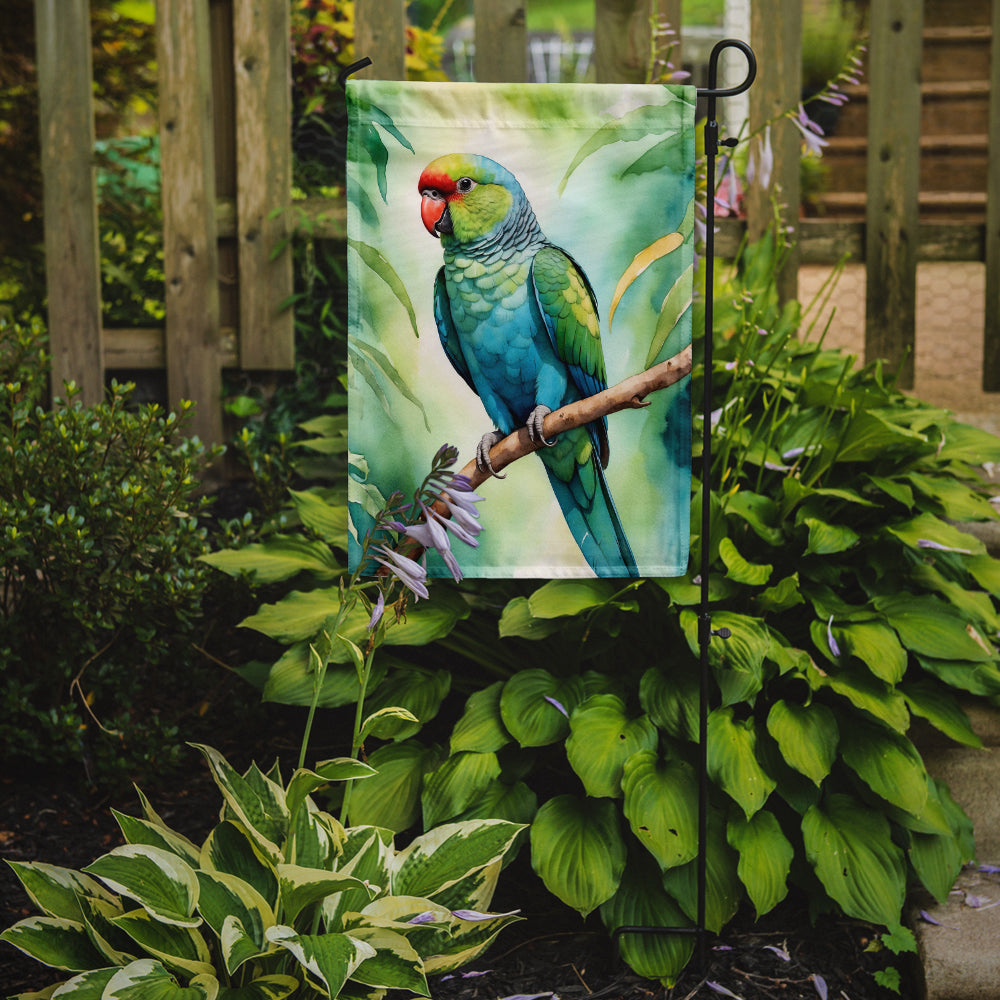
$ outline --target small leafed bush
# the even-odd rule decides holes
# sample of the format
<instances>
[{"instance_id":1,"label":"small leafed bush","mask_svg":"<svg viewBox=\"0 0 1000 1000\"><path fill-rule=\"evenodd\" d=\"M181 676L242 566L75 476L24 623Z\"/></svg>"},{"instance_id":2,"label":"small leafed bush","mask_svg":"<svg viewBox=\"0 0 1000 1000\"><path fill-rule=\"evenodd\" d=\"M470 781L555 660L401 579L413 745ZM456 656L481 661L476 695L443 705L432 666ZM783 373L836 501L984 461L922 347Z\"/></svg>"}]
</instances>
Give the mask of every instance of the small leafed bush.
<instances>
[{"instance_id":1,"label":"small leafed bush","mask_svg":"<svg viewBox=\"0 0 1000 1000\"><path fill-rule=\"evenodd\" d=\"M58 996L110 1000L159 997L198 1000L281 1000L286 997L379 998L390 988L429 997L426 975L453 970L478 956L517 913L487 913L504 857L523 827L499 820L448 824L397 850L390 831L370 826L345 827L315 804L310 795L330 782L368 779L375 771L353 758L339 758L296 770L285 786L276 767L264 774L255 764L241 775L215 750L201 746L225 803L219 822L200 846L166 826L141 793L143 819L115 813L127 843L102 856L81 872L42 863L12 862L13 869L42 915L26 918L3 932L1 938L52 968L76 974L59 986Z\"/></svg>"},{"instance_id":2,"label":"small leafed bush","mask_svg":"<svg viewBox=\"0 0 1000 1000\"><path fill-rule=\"evenodd\" d=\"M0 324L0 710L0 738L5 758L56 764L83 759L92 772L119 769L142 756L176 753L176 733L169 721L157 714L156 693L191 662L189 638L197 622L207 575L197 557L207 550L205 531L198 523L197 477L208 457L204 446L184 432L186 404L178 415L153 406L130 408L130 386L113 384L104 403L84 407L74 386L68 384L65 398L44 409L46 366L40 324Z\"/></svg>"}]
</instances>

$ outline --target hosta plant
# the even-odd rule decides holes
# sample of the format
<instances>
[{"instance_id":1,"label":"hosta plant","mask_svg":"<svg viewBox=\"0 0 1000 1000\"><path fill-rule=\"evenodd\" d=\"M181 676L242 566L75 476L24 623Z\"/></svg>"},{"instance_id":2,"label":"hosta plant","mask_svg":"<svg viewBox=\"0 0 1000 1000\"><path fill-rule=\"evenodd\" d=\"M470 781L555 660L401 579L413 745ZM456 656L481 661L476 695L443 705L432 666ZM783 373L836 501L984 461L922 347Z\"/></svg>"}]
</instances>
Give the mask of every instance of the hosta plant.
<instances>
[{"instance_id":1,"label":"hosta plant","mask_svg":"<svg viewBox=\"0 0 1000 1000\"><path fill-rule=\"evenodd\" d=\"M702 545L709 545L712 627L732 634L711 639L707 760L709 784L706 926L717 933L744 903L763 915L795 888L807 894L814 913L832 909L909 936L899 923L907 887L918 883L943 900L974 849L969 821L943 784L928 776L909 729L917 717L967 747L979 745L958 696L1000 696L1000 562L954 523L995 517L975 466L1000 459L1000 440L896 391L877 364L855 369L850 358L795 336L804 327L798 303L779 308L773 289L775 247L769 241L747 249L740 267L716 292L717 314L710 537L700 538L701 483L692 502L692 566L699 566ZM553 580L508 601L499 622L499 646L515 649L519 668L473 693L452 730L446 759L412 737L370 749L379 776L358 786L351 805L367 823L397 824L402 800L418 803L425 826L483 815L530 822L531 862L551 892L584 915L598 910L607 927L691 925L697 917L699 634L700 580L693 571L685 578L641 581ZM671 982L691 955L691 936L624 935L622 952L637 972ZM703 374L695 370L696 407Z\"/></svg>"},{"instance_id":2,"label":"hosta plant","mask_svg":"<svg viewBox=\"0 0 1000 1000\"><path fill-rule=\"evenodd\" d=\"M285 784L276 767L265 773L254 764L241 775L216 750L201 746L224 802L220 820L200 846L167 826L140 792L143 818L115 813L126 841L79 872L43 863L10 863L40 913L6 929L1 938L69 978L42 993L21 995L81 1000L278 1000L285 997L380 998L393 988L428 997L427 975L454 969L478 955L517 914L487 912L502 862L522 827L500 820L446 824L397 850L391 831L373 826L346 827L317 807L311 795L329 782L369 779L374 770L353 758L339 758L297 770Z\"/></svg>"}]
</instances>

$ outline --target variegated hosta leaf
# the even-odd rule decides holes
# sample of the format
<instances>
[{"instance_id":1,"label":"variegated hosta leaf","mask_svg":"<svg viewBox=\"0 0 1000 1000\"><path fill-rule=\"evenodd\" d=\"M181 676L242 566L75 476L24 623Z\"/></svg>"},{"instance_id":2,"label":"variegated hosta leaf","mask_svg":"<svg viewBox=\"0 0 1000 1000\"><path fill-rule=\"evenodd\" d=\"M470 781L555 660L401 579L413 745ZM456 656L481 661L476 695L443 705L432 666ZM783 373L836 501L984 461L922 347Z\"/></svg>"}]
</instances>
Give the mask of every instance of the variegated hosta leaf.
<instances>
[{"instance_id":1,"label":"variegated hosta leaf","mask_svg":"<svg viewBox=\"0 0 1000 1000\"><path fill-rule=\"evenodd\" d=\"M435 901L452 910L467 908L483 911L489 910L498 882L500 873L506 860L505 856L486 866L478 869L434 895ZM523 826L515 839L519 839L524 830Z\"/></svg>"},{"instance_id":2,"label":"variegated hosta leaf","mask_svg":"<svg viewBox=\"0 0 1000 1000\"><path fill-rule=\"evenodd\" d=\"M370 899L375 893L358 878L335 871L326 871L294 865L279 864L277 869L280 887L282 910L286 919L293 921L305 907L336 893L349 889L361 889L369 894Z\"/></svg>"},{"instance_id":3,"label":"variegated hosta leaf","mask_svg":"<svg viewBox=\"0 0 1000 1000\"><path fill-rule=\"evenodd\" d=\"M432 827L444 821L453 819L481 796L487 788L499 777L501 769L495 753L489 752L461 752L450 756L434 771L425 777L421 801L425 827Z\"/></svg>"},{"instance_id":4,"label":"variegated hosta leaf","mask_svg":"<svg viewBox=\"0 0 1000 1000\"><path fill-rule=\"evenodd\" d=\"M195 913L199 891L198 880L192 867L172 852L143 844L126 844L113 850L86 867L85 871L98 877L112 890L138 902L151 916L164 923L185 927L196 927L202 921Z\"/></svg>"},{"instance_id":5,"label":"variegated hosta leaf","mask_svg":"<svg viewBox=\"0 0 1000 1000\"><path fill-rule=\"evenodd\" d=\"M626 714L624 701L614 695L593 695L574 710L570 720L571 733L566 742L566 754L571 767L581 780L588 796L618 798L622 795L621 787L623 767L627 759L639 750L654 750L658 741L658 731L647 715L632 720Z\"/></svg>"},{"instance_id":6,"label":"variegated hosta leaf","mask_svg":"<svg viewBox=\"0 0 1000 1000\"><path fill-rule=\"evenodd\" d=\"M119 970L119 966L92 970L73 977L60 985L50 993L51 987L43 993L25 994L20 994L19 998L33 997L37 998L50 997L56 1000L101 1000L106 986Z\"/></svg>"},{"instance_id":7,"label":"variegated hosta leaf","mask_svg":"<svg viewBox=\"0 0 1000 1000\"><path fill-rule=\"evenodd\" d=\"M543 669L529 669L517 673L505 683L500 699L501 715L504 726L523 747L548 745L564 738L569 730L569 716L585 695L580 677L560 679Z\"/></svg>"},{"instance_id":8,"label":"variegated hosta leaf","mask_svg":"<svg viewBox=\"0 0 1000 1000\"><path fill-rule=\"evenodd\" d=\"M216 1000L219 993L219 984L213 975L200 975L191 980L187 987L180 986L174 976L158 962L150 959L141 959L118 971L109 981L102 996L102 1000Z\"/></svg>"},{"instance_id":9,"label":"variegated hosta leaf","mask_svg":"<svg viewBox=\"0 0 1000 1000\"><path fill-rule=\"evenodd\" d=\"M516 911L502 914L477 914L476 919L465 919L464 915L470 911L453 910L454 921L450 934L441 941L431 954L425 957L424 966L426 974L438 974L455 970L474 960L486 950L503 928L522 919Z\"/></svg>"},{"instance_id":10,"label":"variegated hosta leaf","mask_svg":"<svg viewBox=\"0 0 1000 1000\"><path fill-rule=\"evenodd\" d=\"M360 880L367 888L347 889L324 899L322 903L323 918L327 930L343 930L342 921L343 913L361 911L371 901L371 892L385 892L389 886L392 851L392 832L373 827L353 827L348 830L337 868L343 875L350 875Z\"/></svg>"},{"instance_id":11,"label":"variegated hosta leaf","mask_svg":"<svg viewBox=\"0 0 1000 1000\"><path fill-rule=\"evenodd\" d=\"M736 817L729 822L727 830L728 843L740 853L737 872L759 917L768 912L788 894L787 879L794 854L794 849L783 833L775 816L769 811L761 810L750 819Z\"/></svg>"},{"instance_id":12,"label":"variegated hosta leaf","mask_svg":"<svg viewBox=\"0 0 1000 1000\"><path fill-rule=\"evenodd\" d=\"M251 885L234 876L218 872L198 871L200 894L198 908L205 920L222 941L224 928L228 920L238 921L239 927L230 929L229 934L230 941L249 937L255 955L267 949L264 934L267 927L274 925L275 915L270 905ZM239 961L230 965L233 948L226 948L227 971L231 974L248 957L245 946L241 943L239 947Z\"/></svg>"},{"instance_id":13,"label":"variegated hosta leaf","mask_svg":"<svg viewBox=\"0 0 1000 1000\"><path fill-rule=\"evenodd\" d=\"M740 722L734 719L732 707L713 709L708 720L708 771L710 778L739 804L748 818L761 808L777 784L758 763L756 752L756 734L752 717Z\"/></svg>"},{"instance_id":14,"label":"variegated hosta leaf","mask_svg":"<svg viewBox=\"0 0 1000 1000\"><path fill-rule=\"evenodd\" d=\"M693 925L675 901L664 891L654 862L638 856L630 859L617 892L600 907L600 914L607 931L613 932L620 927L648 926L657 927L687 927ZM689 934L625 934L619 937L619 948L621 956L635 972L642 976L657 980L671 987L692 956L695 936Z\"/></svg>"},{"instance_id":15,"label":"variegated hosta leaf","mask_svg":"<svg viewBox=\"0 0 1000 1000\"><path fill-rule=\"evenodd\" d=\"M289 819L284 790L253 767L244 777L234 770L219 752L205 745L192 744L205 755L217 785L229 809L246 828L269 860L276 864L280 857L280 845L286 834Z\"/></svg>"},{"instance_id":16,"label":"variegated hosta leaf","mask_svg":"<svg viewBox=\"0 0 1000 1000\"><path fill-rule=\"evenodd\" d=\"M96 879L75 870L38 862L8 861L9 865L36 907L46 915L79 921L83 916L79 900L80 896L89 896L113 903L117 900Z\"/></svg>"},{"instance_id":17,"label":"variegated hosta leaf","mask_svg":"<svg viewBox=\"0 0 1000 1000\"><path fill-rule=\"evenodd\" d=\"M64 918L41 916L33 916L20 921L0 933L0 941L5 941L42 963L51 967L75 972L105 966L105 960L95 949L82 923Z\"/></svg>"},{"instance_id":18,"label":"variegated hosta leaf","mask_svg":"<svg viewBox=\"0 0 1000 1000\"><path fill-rule=\"evenodd\" d=\"M292 976L277 974L272 974L259 977L251 982L238 987L223 987L219 994L217 1000L284 1000L292 995L300 986L300 981Z\"/></svg>"},{"instance_id":19,"label":"variegated hosta leaf","mask_svg":"<svg viewBox=\"0 0 1000 1000\"><path fill-rule=\"evenodd\" d=\"M127 842L131 844L143 844L160 848L176 855L193 867L197 866L200 852L198 847L187 838L164 826L150 821L129 816L113 809L111 810Z\"/></svg>"},{"instance_id":20,"label":"variegated hosta leaf","mask_svg":"<svg viewBox=\"0 0 1000 1000\"><path fill-rule=\"evenodd\" d=\"M905 736L855 718L851 723L850 737L842 742L841 753L848 766L878 795L907 812L918 816L923 810L928 797L928 780L922 759L910 740Z\"/></svg>"},{"instance_id":21,"label":"variegated hosta leaf","mask_svg":"<svg viewBox=\"0 0 1000 1000\"><path fill-rule=\"evenodd\" d=\"M744 896L744 890L737 874L737 857L726 841L725 822L721 814L713 810L709 813L707 830L706 873L705 926L714 933L719 933L724 925L732 918ZM687 864L667 870L662 877L663 886L692 921L697 920L698 900L697 858Z\"/></svg>"},{"instance_id":22,"label":"variegated hosta leaf","mask_svg":"<svg viewBox=\"0 0 1000 1000\"><path fill-rule=\"evenodd\" d=\"M336 860L341 850L345 835L344 828L334 817L317 809L311 799L307 799L303 807L295 811L288 842L285 846L286 859L291 863L311 868L328 869L336 867Z\"/></svg>"},{"instance_id":23,"label":"variegated hosta leaf","mask_svg":"<svg viewBox=\"0 0 1000 1000\"><path fill-rule=\"evenodd\" d=\"M530 834L532 866L552 893L585 916L614 894L619 885L626 861L626 847L621 834L616 805L609 800L562 795L550 799L542 805L532 825Z\"/></svg>"},{"instance_id":24,"label":"variegated hosta leaf","mask_svg":"<svg viewBox=\"0 0 1000 1000\"><path fill-rule=\"evenodd\" d=\"M905 866L901 849L893 843L889 823L882 813L865 806L848 795L836 793L829 796L821 803L810 808L803 819L802 827L806 856L826 890L848 916L884 925L892 925L899 922L905 891Z\"/></svg>"},{"instance_id":25,"label":"variegated hosta leaf","mask_svg":"<svg viewBox=\"0 0 1000 1000\"><path fill-rule=\"evenodd\" d=\"M768 732L777 741L784 759L789 765L808 777L818 786L830 772L835 758L839 737L839 731L833 712L826 706L818 702L802 705L777 699L768 714L767 725Z\"/></svg>"},{"instance_id":26,"label":"variegated hosta leaf","mask_svg":"<svg viewBox=\"0 0 1000 1000\"><path fill-rule=\"evenodd\" d=\"M393 894L422 896L432 898L467 876L499 861L510 848L522 826L501 820L484 820L446 824L419 836L394 858L391 885Z\"/></svg>"},{"instance_id":27,"label":"variegated hosta leaf","mask_svg":"<svg viewBox=\"0 0 1000 1000\"><path fill-rule=\"evenodd\" d=\"M290 815L294 815L307 797L318 789L331 782L371 777L377 773L373 767L353 758L338 758L319 763L313 770L303 768L297 769L289 782L285 795L286 806Z\"/></svg>"},{"instance_id":28,"label":"variegated hosta leaf","mask_svg":"<svg viewBox=\"0 0 1000 1000\"><path fill-rule=\"evenodd\" d=\"M624 793L624 813L636 837L656 860L662 870L686 863L698 854L698 825L697 812L698 790L696 778L689 764L676 760L661 761L653 750L635 753L625 764L622 785Z\"/></svg>"},{"instance_id":29,"label":"variegated hosta leaf","mask_svg":"<svg viewBox=\"0 0 1000 1000\"><path fill-rule=\"evenodd\" d=\"M145 910L138 909L113 918L112 923L123 931L148 953L159 959L168 967L179 969L189 975L209 974L213 972L210 952L202 935L194 929L160 922L149 915Z\"/></svg>"},{"instance_id":30,"label":"variegated hosta leaf","mask_svg":"<svg viewBox=\"0 0 1000 1000\"><path fill-rule=\"evenodd\" d=\"M337 996L347 980L364 961L375 956L375 949L365 942L342 933L333 933L318 935L298 935L290 926L276 925L266 932L269 941L289 951L312 980L319 983L333 997Z\"/></svg>"},{"instance_id":31,"label":"variegated hosta leaf","mask_svg":"<svg viewBox=\"0 0 1000 1000\"><path fill-rule=\"evenodd\" d=\"M93 944L105 957L105 964L123 966L140 957L139 950L133 941L112 922L124 912L120 902L110 903L103 899L87 896L81 898L84 921Z\"/></svg>"},{"instance_id":32,"label":"variegated hosta leaf","mask_svg":"<svg viewBox=\"0 0 1000 1000\"><path fill-rule=\"evenodd\" d=\"M232 821L224 821L216 826L201 848L200 869L207 871L217 871L232 875L251 885L273 908L277 905L278 893L277 875L273 866L250 836L243 825Z\"/></svg>"},{"instance_id":33,"label":"variegated hosta leaf","mask_svg":"<svg viewBox=\"0 0 1000 1000\"><path fill-rule=\"evenodd\" d=\"M450 749L452 754L462 751L473 751L482 753L495 752L510 742L511 738L503 724L500 707L500 696L504 685L502 681L498 681L471 695L468 699L462 716L455 725L451 736Z\"/></svg>"},{"instance_id":34,"label":"variegated hosta leaf","mask_svg":"<svg viewBox=\"0 0 1000 1000\"><path fill-rule=\"evenodd\" d=\"M351 975L351 979L368 986L390 989L403 989L425 997L430 995L421 957L403 935L390 929L368 926L362 926L351 930L351 937L365 942L375 949L375 955L363 961Z\"/></svg>"}]
</instances>

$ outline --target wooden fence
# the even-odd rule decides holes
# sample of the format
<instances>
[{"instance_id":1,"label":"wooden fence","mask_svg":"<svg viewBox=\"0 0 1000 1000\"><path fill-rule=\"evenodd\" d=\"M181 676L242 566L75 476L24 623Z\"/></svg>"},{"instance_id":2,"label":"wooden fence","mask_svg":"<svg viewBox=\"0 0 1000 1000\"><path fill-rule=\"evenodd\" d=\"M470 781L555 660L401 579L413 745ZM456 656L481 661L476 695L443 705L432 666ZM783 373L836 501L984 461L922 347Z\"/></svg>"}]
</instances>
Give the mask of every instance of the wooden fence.
<instances>
[{"instance_id":1,"label":"wooden fence","mask_svg":"<svg viewBox=\"0 0 1000 1000\"><path fill-rule=\"evenodd\" d=\"M157 0L157 17L166 286L165 329L109 330L101 326L87 0L36 0L50 325L54 386L73 378L87 401L100 399L107 369L166 369L169 401L189 398L198 402L196 432L204 441L222 441L221 369L277 371L293 366L293 316L281 306L292 290L291 254L286 247L295 216L308 218L315 237L343 238L343 202L309 202L288 213L291 197L289 0ZM795 295L799 263L835 262L846 252L867 266L866 357L884 357L895 365L910 351L903 384L912 384L917 261L985 261L987 268L983 380L986 390L1000 389L1000 156L1000 0L993 0L987 208L985 224L919 221L917 169L920 155L920 55L923 1L871 0L867 212L864 222L785 218L798 240L780 280L783 296ZM750 32L760 71L750 94L750 129L799 102L802 0L753 0ZM597 82L640 82L645 78L651 13L679 26L681 0L595 0L594 64ZM530 0L474 0L476 72L479 81L522 81L526 75L525 3ZM771 198L793 207L799 205L799 133L787 119L774 128L775 169L768 188L748 191L746 223L726 219L716 243L722 256L734 249L745 227L756 236L772 218ZM374 60L367 74L395 80L404 77L405 0L357 0L356 51Z\"/></svg>"}]
</instances>

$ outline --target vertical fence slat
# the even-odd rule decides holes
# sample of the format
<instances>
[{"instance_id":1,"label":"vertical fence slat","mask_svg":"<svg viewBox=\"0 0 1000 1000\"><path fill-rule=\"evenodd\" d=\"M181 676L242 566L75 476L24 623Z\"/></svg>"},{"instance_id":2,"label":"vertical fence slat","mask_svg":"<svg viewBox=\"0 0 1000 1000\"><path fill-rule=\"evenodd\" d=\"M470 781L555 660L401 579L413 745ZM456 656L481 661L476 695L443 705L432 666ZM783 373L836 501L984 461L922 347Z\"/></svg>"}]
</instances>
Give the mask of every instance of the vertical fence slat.
<instances>
[{"instance_id":1,"label":"vertical fence slat","mask_svg":"<svg viewBox=\"0 0 1000 1000\"><path fill-rule=\"evenodd\" d=\"M595 43L594 58L597 83L642 83L646 80L649 60L650 40L649 20L652 0L595 0Z\"/></svg>"},{"instance_id":2,"label":"vertical fence slat","mask_svg":"<svg viewBox=\"0 0 1000 1000\"><path fill-rule=\"evenodd\" d=\"M988 163L985 255L986 263L986 291L983 366L983 390L991 392L1000 391L1000 0L992 0L992 25Z\"/></svg>"},{"instance_id":3,"label":"vertical fence slat","mask_svg":"<svg viewBox=\"0 0 1000 1000\"><path fill-rule=\"evenodd\" d=\"M42 165L44 184L44 222L52 392L61 396L64 381L74 380L81 388L81 401L90 405L103 399L103 353L101 339L100 277L94 159L91 40L88 0L35 0Z\"/></svg>"},{"instance_id":4,"label":"vertical fence slat","mask_svg":"<svg viewBox=\"0 0 1000 1000\"><path fill-rule=\"evenodd\" d=\"M355 54L358 59L366 56L372 59L373 65L356 74L384 80L402 80L406 78L405 63L405 0L363 0L355 4Z\"/></svg>"},{"instance_id":5,"label":"vertical fence slat","mask_svg":"<svg viewBox=\"0 0 1000 1000\"><path fill-rule=\"evenodd\" d=\"M919 180L923 3L912 0L871 0L870 26L866 238L866 311L865 360L886 359L894 370L900 366L900 388L912 388L915 368L916 274L919 214Z\"/></svg>"},{"instance_id":6,"label":"vertical fence slat","mask_svg":"<svg viewBox=\"0 0 1000 1000\"><path fill-rule=\"evenodd\" d=\"M171 405L185 398L198 402L192 429L203 440L214 443L222 441L219 341L218 261L215 192L213 125L208 4L205 0L161 0L157 5L156 33L159 80L161 159L164 226L164 265L166 280L166 344L168 395Z\"/></svg>"},{"instance_id":7,"label":"vertical fence slat","mask_svg":"<svg viewBox=\"0 0 1000 1000\"><path fill-rule=\"evenodd\" d=\"M290 74L290 9L287 0L254 0L233 5L233 61L236 87L237 211L240 292L239 345L241 367L248 369L290 369L294 367L293 313L280 305L292 294L293 278L288 214L285 210L291 201ZM276 256L274 251L284 241L285 247Z\"/></svg>"},{"instance_id":8,"label":"vertical fence slat","mask_svg":"<svg viewBox=\"0 0 1000 1000\"><path fill-rule=\"evenodd\" d=\"M504 82L515 83L524 82L527 76L525 0L474 0L475 40L475 78L477 82Z\"/></svg>"},{"instance_id":9,"label":"vertical fence slat","mask_svg":"<svg viewBox=\"0 0 1000 1000\"><path fill-rule=\"evenodd\" d=\"M764 0L751 6L751 39L760 71L749 93L750 130L755 131L772 119L797 106L801 96L801 62L802 6L799 0ZM771 127L774 167L767 188L763 188L757 178L747 194L748 233L751 239L760 239L774 219L773 202L780 204L780 225L793 228L792 238L794 242L777 277L779 299L786 301L797 297L800 252L798 243L799 227L801 134L788 118L779 118ZM730 121L728 131L734 134L741 123Z\"/></svg>"}]
</instances>

